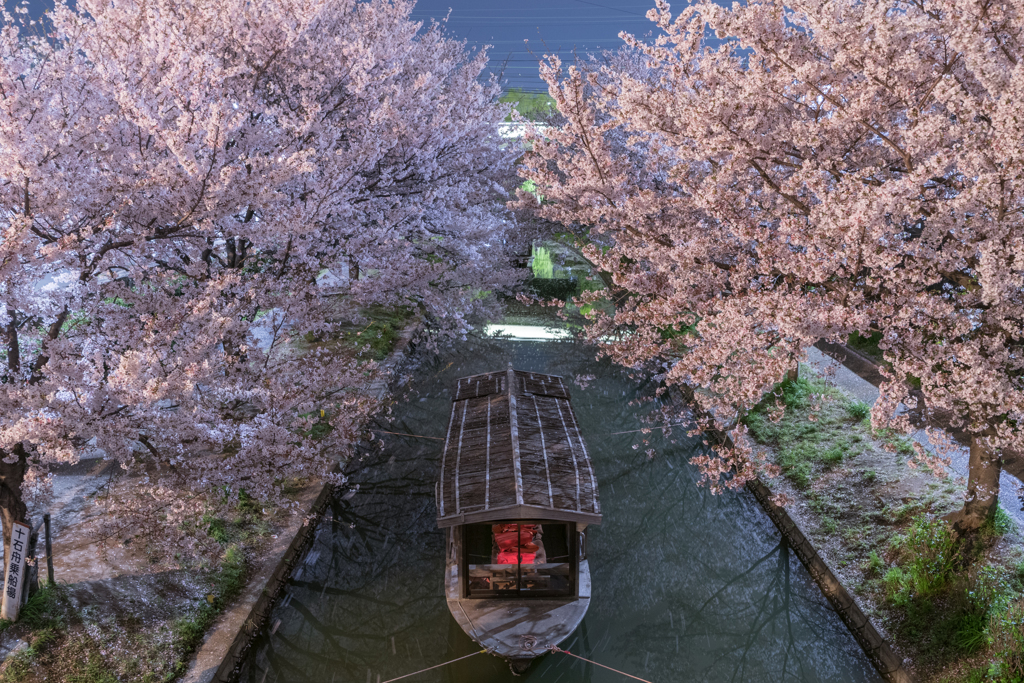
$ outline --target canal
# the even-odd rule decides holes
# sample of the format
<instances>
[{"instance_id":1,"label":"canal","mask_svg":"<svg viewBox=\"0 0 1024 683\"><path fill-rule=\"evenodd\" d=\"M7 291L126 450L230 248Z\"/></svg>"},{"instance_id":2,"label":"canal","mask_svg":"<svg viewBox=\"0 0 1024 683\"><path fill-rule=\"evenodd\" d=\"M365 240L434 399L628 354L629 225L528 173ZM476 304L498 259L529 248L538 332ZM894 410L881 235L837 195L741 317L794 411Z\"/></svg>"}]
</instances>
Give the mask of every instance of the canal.
<instances>
[{"instance_id":1,"label":"canal","mask_svg":"<svg viewBox=\"0 0 1024 683\"><path fill-rule=\"evenodd\" d=\"M650 378L634 377L606 360L595 361L595 349L573 341L531 341L472 337L438 354L421 354L409 368L391 415L378 418L376 429L419 437L384 434L349 463L350 488L339 492L315 533L315 540L250 653L240 680L246 683L381 683L479 650L450 617L442 592L444 540L435 523L434 489L441 445L450 411L450 387L456 378L505 368L510 361L518 369L568 377L573 403L597 471L604 522L591 530L588 552L593 576L593 600L582 626L561 646L574 653L652 682L741 681L881 681L851 636L750 494L745 491L716 496L697 485L698 473L687 461L704 446L681 428L666 438L659 430L645 435L635 400L651 394ZM560 653L538 659L519 680L502 661L484 654L402 680L411 683L484 683L515 680L552 683L629 681L624 677Z\"/></svg>"}]
</instances>

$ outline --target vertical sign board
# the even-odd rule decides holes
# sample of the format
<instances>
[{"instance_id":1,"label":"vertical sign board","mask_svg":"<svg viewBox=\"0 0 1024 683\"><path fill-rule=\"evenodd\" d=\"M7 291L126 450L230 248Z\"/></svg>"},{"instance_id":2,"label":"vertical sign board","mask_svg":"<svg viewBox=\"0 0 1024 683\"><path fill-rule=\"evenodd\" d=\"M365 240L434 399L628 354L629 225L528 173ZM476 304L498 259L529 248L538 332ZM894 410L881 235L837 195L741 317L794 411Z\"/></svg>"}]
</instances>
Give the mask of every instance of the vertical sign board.
<instances>
[{"instance_id":1,"label":"vertical sign board","mask_svg":"<svg viewBox=\"0 0 1024 683\"><path fill-rule=\"evenodd\" d=\"M6 571L2 604L0 608L0 618L16 621L19 613L23 588L25 581L26 553L31 531L27 525L19 522L14 522L12 530L10 560Z\"/></svg>"}]
</instances>

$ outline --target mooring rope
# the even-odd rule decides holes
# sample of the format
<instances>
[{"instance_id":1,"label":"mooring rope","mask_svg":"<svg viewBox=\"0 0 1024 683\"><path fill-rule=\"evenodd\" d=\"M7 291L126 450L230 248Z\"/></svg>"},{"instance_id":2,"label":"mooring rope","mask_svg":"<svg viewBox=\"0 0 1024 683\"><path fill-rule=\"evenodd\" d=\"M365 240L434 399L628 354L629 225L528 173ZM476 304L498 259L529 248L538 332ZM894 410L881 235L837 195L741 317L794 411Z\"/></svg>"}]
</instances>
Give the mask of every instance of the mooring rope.
<instances>
[{"instance_id":1,"label":"mooring rope","mask_svg":"<svg viewBox=\"0 0 1024 683\"><path fill-rule=\"evenodd\" d=\"M580 656L552 645L548 648L553 652L557 652L566 654L595 665L614 672L626 677L632 679L646 683L651 683L651 682L599 663Z\"/></svg>"},{"instance_id":2,"label":"mooring rope","mask_svg":"<svg viewBox=\"0 0 1024 683\"><path fill-rule=\"evenodd\" d=\"M401 433L371 428L369 431L402 436L435 440L439 440L443 441L445 439L438 437L433 437L408 433Z\"/></svg>"},{"instance_id":3,"label":"mooring rope","mask_svg":"<svg viewBox=\"0 0 1024 683\"><path fill-rule=\"evenodd\" d=\"M429 667L418 671L385 681L382 683L391 683L422 673L435 669L446 666L453 663L476 655L485 653L488 651L484 649L481 650L468 655L451 660L447 662Z\"/></svg>"},{"instance_id":4,"label":"mooring rope","mask_svg":"<svg viewBox=\"0 0 1024 683\"><path fill-rule=\"evenodd\" d=\"M648 432L656 430L667 429L682 426L689 426L690 423L682 423L678 424L656 427L651 427L632 430L608 433L598 434L598 436L609 435L618 435L642 432Z\"/></svg>"},{"instance_id":5,"label":"mooring rope","mask_svg":"<svg viewBox=\"0 0 1024 683\"><path fill-rule=\"evenodd\" d=\"M645 428L625 431L598 434L595 436L615 435L619 435L643 432L647 432L681 426L688 426L688 422L677 425L670 425L666 426ZM409 433L402 433L372 428L368 430L370 431L387 434L409 437L443 441L443 438L420 435Z\"/></svg>"}]
</instances>

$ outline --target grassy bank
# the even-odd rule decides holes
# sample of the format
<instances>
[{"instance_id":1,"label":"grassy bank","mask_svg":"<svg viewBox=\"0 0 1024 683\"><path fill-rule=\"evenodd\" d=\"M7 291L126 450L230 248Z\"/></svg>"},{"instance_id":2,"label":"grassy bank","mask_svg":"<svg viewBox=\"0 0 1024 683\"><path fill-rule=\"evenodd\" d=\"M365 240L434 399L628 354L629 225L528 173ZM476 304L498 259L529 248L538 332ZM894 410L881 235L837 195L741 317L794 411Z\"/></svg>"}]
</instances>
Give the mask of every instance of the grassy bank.
<instances>
[{"instance_id":1,"label":"grassy bank","mask_svg":"<svg viewBox=\"0 0 1024 683\"><path fill-rule=\"evenodd\" d=\"M961 507L962 484L909 468L907 461L913 450L909 438L869 426L869 407L828 386L804 365L800 380L780 383L774 390L787 407L781 420L773 422L769 416L776 397L761 404L745 418L753 439L769 452L784 474L783 480L770 483L773 489L788 493L794 501L789 510L843 582L855 593L863 608L890 637L899 652L910 659L921 681L1023 683L1024 679L1024 601L1024 554L1019 531L1002 510L969 548L955 544L941 515Z\"/></svg>"},{"instance_id":2,"label":"grassy bank","mask_svg":"<svg viewBox=\"0 0 1024 683\"><path fill-rule=\"evenodd\" d=\"M3 623L8 636L15 636L25 645L7 658L0 673L0 683L59 681L67 683L114 683L119 681L164 682L173 680L185 672L192 654L215 619L244 586L247 565L238 546L231 546L225 553L218 569L198 573L190 592L169 600L164 596L153 601L162 604L162 608L142 615L129 604L91 604L88 593L77 586L62 584L46 585L28 601L17 624Z\"/></svg>"},{"instance_id":3,"label":"grassy bank","mask_svg":"<svg viewBox=\"0 0 1024 683\"><path fill-rule=\"evenodd\" d=\"M415 311L408 307L387 308L383 307L372 307L361 311L365 319L362 323L344 323L337 332L328 336L307 334L298 346L302 351L317 348L364 360L382 361L390 355L401 333L409 324L415 315Z\"/></svg>"},{"instance_id":4,"label":"grassy bank","mask_svg":"<svg viewBox=\"0 0 1024 683\"><path fill-rule=\"evenodd\" d=\"M0 624L0 651L13 649L0 666L0 683L23 681L58 681L70 683L170 682L184 674L211 627L243 590L248 579L279 559L269 551L276 535L293 534L296 516L252 498L243 491L231 506L210 504L206 512L178 526L185 537L182 543L201 542L203 550L198 560L161 545L153 545L148 537L130 534L94 545L95 537L85 535L78 544L63 536L64 549L55 546L55 554L64 562L69 583L48 587L33 596L17 624ZM412 308L368 308L361 311L359 320L339 324L331 338L290 341L295 352L302 354L316 347L359 361L388 359L401 335L414 317ZM114 486L131 486L132 480L108 479L106 485L83 494L88 500L83 512L75 514L76 530L82 530L81 520L102 520L92 506L106 500ZM319 490L319 484L309 477L279 482L286 497L308 507ZM329 419L337 404L321 407L308 435L318 440L330 433ZM236 409L240 420L248 419L244 404Z\"/></svg>"}]
</instances>

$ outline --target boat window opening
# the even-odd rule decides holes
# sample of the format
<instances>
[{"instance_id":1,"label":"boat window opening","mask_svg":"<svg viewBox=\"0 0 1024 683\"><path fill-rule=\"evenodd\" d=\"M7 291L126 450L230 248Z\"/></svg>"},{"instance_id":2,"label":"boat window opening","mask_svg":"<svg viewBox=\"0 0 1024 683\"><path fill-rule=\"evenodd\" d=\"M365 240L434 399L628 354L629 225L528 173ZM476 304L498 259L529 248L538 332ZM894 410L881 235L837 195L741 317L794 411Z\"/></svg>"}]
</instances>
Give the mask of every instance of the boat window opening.
<instances>
[{"instance_id":1,"label":"boat window opening","mask_svg":"<svg viewBox=\"0 0 1024 683\"><path fill-rule=\"evenodd\" d=\"M491 524L473 524L464 527L464 545L466 557L468 597L490 597L506 595L531 596L566 596L575 594L572 579L574 524L527 521L514 521Z\"/></svg>"}]
</instances>

